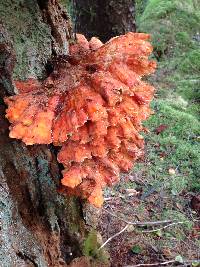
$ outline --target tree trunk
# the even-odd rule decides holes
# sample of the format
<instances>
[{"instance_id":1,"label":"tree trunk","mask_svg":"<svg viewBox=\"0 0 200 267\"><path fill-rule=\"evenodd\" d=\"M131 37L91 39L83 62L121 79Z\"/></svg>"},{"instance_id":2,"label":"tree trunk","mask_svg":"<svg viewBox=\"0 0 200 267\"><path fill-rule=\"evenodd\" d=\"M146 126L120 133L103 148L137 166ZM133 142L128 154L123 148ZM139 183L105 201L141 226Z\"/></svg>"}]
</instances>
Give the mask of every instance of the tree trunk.
<instances>
[{"instance_id":1,"label":"tree trunk","mask_svg":"<svg viewBox=\"0 0 200 267\"><path fill-rule=\"evenodd\" d=\"M90 38L93 36L99 37L102 41L106 41L115 36L123 34L130 31L135 32L135 0L119 0L115 1L111 0L74 0L75 6L74 10L76 11L74 15L76 19L75 23L76 25L76 31L80 33L86 34L86 36Z\"/></svg>"},{"instance_id":2,"label":"tree trunk","mask_svg":"<svg viewBox=\"0 0 200 267\"><path fill-rule=\"evenodd\" d=\"M36 78L44 79L51 70L52 66L47 63L51 61L52 55L57 56L68 53L68 41L72 36L71 28L68 16L62 7L54 0L45 1L39 0L7 0L0 3L0 15L1 19L0 30L0 152L0 257L1 267L23 267L34 266L43 267L50 266L54 267L65 266L74 258L83 255L83 242L91 227L86 226L81 205L77 199L64 197L57 192L57 187L61 178L60 167L56 159L56 153L53 146L40 145L26 146L21 142L8 137L8 122L5 118L5 106L3 102L3 96L14 94L15 89L12 82L13 77L17 79Z\"/></svg>"}]
</instances>

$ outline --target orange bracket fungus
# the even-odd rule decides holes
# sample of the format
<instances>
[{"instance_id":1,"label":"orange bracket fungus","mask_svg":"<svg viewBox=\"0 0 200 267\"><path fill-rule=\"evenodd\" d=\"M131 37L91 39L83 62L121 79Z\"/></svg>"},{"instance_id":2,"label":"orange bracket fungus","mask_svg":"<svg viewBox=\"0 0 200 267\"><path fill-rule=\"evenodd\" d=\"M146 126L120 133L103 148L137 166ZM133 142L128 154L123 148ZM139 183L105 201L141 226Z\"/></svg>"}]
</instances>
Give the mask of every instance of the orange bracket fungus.
<instances>
[{"instance_id":1,"label":"orange bracket fungus","mask_svg":"<svg viewBox=\"0 0 200 267\"><path fill-rule=\"evenodd\" d=\"M144 140L140 133L144 129L141 124L151 113L149 105L154 93L154 88L141 79L145 76L154 72L156 65L154 61L149 61L148 57L152 51L152 46L148 41L149 35L141 33L130 33L113 38L104 45L95 36L88 42L83 35L77 33L77 42L70 47L70 55L56 67L47 79L42 82L32 79L25 82L19 81L14 82L20 94L4 98L8 106L6 116L10 122L10 137L20 139L27 145L52 143L56 146L61 146L58 156L58 161L64 165L63 176L61 182L65 191L86 199L99 208L103 202L102 190L106 185L110 186L119 180L119 171L127 171L131 169L134 161L141 156L144 144Z\"/></svg>"}]
</instances>

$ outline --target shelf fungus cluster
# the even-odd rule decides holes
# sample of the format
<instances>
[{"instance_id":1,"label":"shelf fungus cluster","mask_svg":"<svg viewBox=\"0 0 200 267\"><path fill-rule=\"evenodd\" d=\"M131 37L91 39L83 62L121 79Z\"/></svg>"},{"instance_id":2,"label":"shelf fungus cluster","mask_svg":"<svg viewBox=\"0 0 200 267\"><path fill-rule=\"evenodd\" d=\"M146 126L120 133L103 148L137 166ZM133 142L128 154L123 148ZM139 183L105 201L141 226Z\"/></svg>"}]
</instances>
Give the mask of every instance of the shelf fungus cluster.
<instances>
[{"instance_id":1,"label":"shelf fungus cluster","mask_svg":"<svg viewBox=\"0 0 200 267\"><path fill-rule=\"evenodd\" d=\"M144 129L141 123L151 114L149 105L154 93L154 88L141 79L145 76L154 72L156 65L154 61L149 61L148 58L152 51L152 46L148 41L149 35L141 33L131 33L113 38L104 45L95 36L88 42L83 35L77 33L77 42L70 47L70 55L60 62L48 78L42 82L31 79L25 82L15 81L19 94L5 98L5 102L8 106L6 116L10 122L10 137L20 139L27 145L52 143L56 146L61 146L58 156L58 161L64 165L62 184L65 192L76 195L86 199L99 208L103 202L102 190L106 185L110 186L119 180L119 172L131 170L134 161L141 156L144 144L144 140L140 133Z\"/></svg>"}]
</instances>

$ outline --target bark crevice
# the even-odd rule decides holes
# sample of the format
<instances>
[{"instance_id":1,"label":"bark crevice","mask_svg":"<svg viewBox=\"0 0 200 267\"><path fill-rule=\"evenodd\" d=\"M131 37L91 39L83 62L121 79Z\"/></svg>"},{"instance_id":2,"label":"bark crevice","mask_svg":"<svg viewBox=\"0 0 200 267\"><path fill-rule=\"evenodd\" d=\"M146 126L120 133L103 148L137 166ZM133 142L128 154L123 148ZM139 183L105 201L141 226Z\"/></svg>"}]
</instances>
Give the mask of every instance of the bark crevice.
<instances>
[{"instance_id":1,"label":"bark crevice","mask_svg":"<svg viewBox=\"0 0 200 267\"><path fill-rule=\"evenodd\" d=\"M51 34L53 38L52 43L52 54L56 56L68 55L69 51L69 41L73 39L73 35L71 22L70 18L65 9L61 6L57 0L37 0L39 6L41 10L44 22L48 24L50 26L51 30Z\"/></svg>"}]
</instances>

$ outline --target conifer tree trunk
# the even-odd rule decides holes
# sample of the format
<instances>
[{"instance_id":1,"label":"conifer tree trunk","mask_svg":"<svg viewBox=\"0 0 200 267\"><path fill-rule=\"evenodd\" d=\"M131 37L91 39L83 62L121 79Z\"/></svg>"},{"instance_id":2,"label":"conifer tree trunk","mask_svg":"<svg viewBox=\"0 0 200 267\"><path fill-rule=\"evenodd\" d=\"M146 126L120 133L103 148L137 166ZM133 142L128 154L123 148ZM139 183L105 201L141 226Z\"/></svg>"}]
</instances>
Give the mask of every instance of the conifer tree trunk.
<instances>
[{"instance_id":1,"label":"conifer tree trunk","mask_svg":"<svg viewBox=\"0 0 200 267\"><path fill-rule=\"evenodd\" d=\"M135 27L135 0L116 0L118 1L110 0L104 0L106 1L98 0L74 0L75 6L74 11L74 15L76 19L76 32L87 34L85 35L89 37L95 36L99 37L102 41L106 41L115 36L123 34L130 31L135 32L136 28Z\"/></svg>"},{"instance_id":2,"label":"conifer tree trunk","mask_svg":"<svg viewBox=\"0 0 200 267\"><path fill-rule=\"evenodd\" d=\"M81 205L77 199L64 197L57 192L61 175L60 167L57 162L53 146L40 145L26 146L20 141L8 137L8 130L9 124L5 117L5 105L3 101L3 97L14 94L13 79L22 79L33 78L44 79L52 67L49 63L53 56L67 55L68 51L68 41L72 36L71 27L67 13L56 0L43 1L29 0L8 0L0 2L0 130L0 267L28 267L32 266L45 267L50 266L54 267L65 266L74 258L82 255L82 245L87 232L85 222L83 218Z\"/></svg>"}]
</instances>

